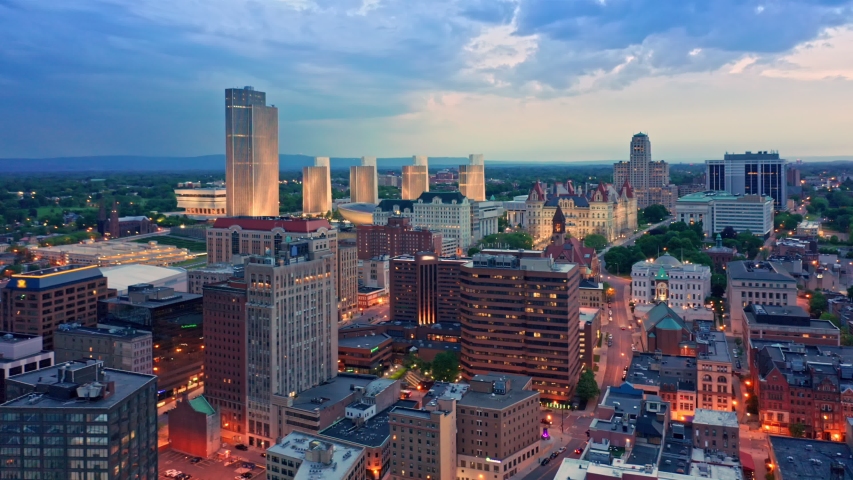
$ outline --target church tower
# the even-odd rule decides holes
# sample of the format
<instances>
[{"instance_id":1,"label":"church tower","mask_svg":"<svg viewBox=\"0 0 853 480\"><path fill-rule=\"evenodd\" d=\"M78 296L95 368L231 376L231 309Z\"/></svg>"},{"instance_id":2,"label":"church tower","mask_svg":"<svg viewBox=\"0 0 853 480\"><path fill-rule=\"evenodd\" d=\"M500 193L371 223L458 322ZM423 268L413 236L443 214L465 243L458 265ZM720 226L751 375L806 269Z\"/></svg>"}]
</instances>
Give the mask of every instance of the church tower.
<instances>
[{"instance_id":1,"label":"church tower","mask_svg":"<svg viewBox=\"0 0 853 480\"><path fill-rule=\"evenodd\" d=\"M109 230L110 238L114 239L119 237L120 235L118 202L114 200L112 209L110 213L109 226Z\"/></svg>"},{"instance_id":2,"label":"church tower","mask_svg":"<svg viewBox=\"0 0 853 480\"><path fill-rule=\"evenodd\" d=\"M552 220L552 231L551 244L556 245L561 245L565 244L566 226L566 219L559 205L558 205Z\"/></svg>"}]
</instances>

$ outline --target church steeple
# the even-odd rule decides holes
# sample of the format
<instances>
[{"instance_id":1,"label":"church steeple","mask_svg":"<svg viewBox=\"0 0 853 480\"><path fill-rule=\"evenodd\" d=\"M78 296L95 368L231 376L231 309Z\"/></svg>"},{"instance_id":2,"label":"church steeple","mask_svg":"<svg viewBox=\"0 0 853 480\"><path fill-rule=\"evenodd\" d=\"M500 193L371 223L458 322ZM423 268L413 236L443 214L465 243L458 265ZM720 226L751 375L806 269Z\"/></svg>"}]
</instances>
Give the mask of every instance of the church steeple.
<instances>
[{"instance_id":1,"label":"church steeple","mask_svg":"<svg viewBox=\"0 0 853 480\"><path fill-rule=\"evenodd\" d=\"M559 205L558 205L552 220L552 234L551 243L555 245L562 245L565 243L566 223L565 217Z\"/></svg>"}]
</instances>

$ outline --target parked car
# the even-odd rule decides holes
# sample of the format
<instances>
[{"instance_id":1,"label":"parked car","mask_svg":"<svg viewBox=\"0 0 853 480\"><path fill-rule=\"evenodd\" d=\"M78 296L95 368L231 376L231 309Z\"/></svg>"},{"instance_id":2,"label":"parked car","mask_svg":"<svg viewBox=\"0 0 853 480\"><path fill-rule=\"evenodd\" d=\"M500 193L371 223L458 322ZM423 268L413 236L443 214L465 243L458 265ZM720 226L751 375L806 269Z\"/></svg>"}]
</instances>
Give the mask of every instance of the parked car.
<instances>
[{"instance_id":1,"label":"parked car","mask_svg":"<svg viewBox=\"0 0 853 480\"><path fill-rule=\"evenodd\" d=\"M558 449L558 453L563 453L566 449L566 447L561 447Z\"/></svg>"},{"instance_id":2,"label":"parked car","mask_svg":"<svg viewBox=\"0 0 853 480\"><path fill-rule=\"evenodd\" d=\"M202 461L202 457L195 457L189 461L194 464L198 463Z\"/></svg>"},{"instance_id":3,"label":"parked car","mask_svg":"<svg viewBox=\"0 0 853 480\"><path fill-rule=\"evenodd\" d=\"M546 457L545 458L541 460L540 465L543 466L547 465L550 461L550 458Z\"/></svg>"},{"instance_id":4,"label":"parked car","mask_svg":"<svg viewBox=\"0 0 853 480\"><path fill-rule=\"evenodd\" d=\"M244 451L248 451L248 447L246 445L242 444L236 444L234 448L238 450Z\"/></svg>"},{"instance_id":5,"label":"parked car","mask_svg":"<svg viewBox=\"0 0 853 480\"><path fill-rule=\"evenodd\" d=\"M174 478L181 473L180 471L173 469L169 469L163 474L166 476L170 478Z\"/></svg>"},{"instance_id":6,"label":"parked car","mask_svg":"<svg viewBox=\"0 0 853 480\"><path fill-rule=\"evenodd\" d=\"M246 472L241 475L243 479L249 479L253 477L253 474L250 472Z\"/></svg>"}]
</instances>

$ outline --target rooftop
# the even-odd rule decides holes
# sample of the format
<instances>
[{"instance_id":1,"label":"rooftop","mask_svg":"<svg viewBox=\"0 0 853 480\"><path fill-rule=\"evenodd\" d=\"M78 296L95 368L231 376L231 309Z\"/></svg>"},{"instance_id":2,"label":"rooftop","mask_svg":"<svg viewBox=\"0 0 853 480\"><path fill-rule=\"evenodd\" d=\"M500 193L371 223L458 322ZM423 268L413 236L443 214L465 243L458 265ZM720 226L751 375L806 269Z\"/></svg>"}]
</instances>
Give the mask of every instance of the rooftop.
<instances>
[{"instance_id":1,"label":"rooftop","mask_svg":"<svg viewBox=\"0 0 853 480\"><path fill-rule=\"evenodd\" d=\"M392 338L384 333L379 335L370 335L361 337L343 338L339 338L338 343L338 347L369 349L377 348L384 342Z\"/></svg>"},{"instance_id":2,"label":"rooftop","mask_svg":"<svg viewBox=\"0 0 853 480\"><path fill-rule=\"evenodd\" d=\"M470 387L462 396L461 400L458 400L458 405L478 408L497 409L505 409L525 400L538 396L539 392L535 390L523 390L522 387L532 381L530 377L516 375L494 374L486 374L482 375L475 375L471 382L493 382L496 388L494 392L479 392ZM508 380L510 388L503 395L497 391L499 383Z\"/></svg>"},{"instance_id":3,"label":"rooftop","mask_svg":"<svg viewBox=\"0 0 853 480\"><path fill-rule=\"evenodd\" d=\"M188 400L190 406L197 412L202 413L209 416L216 414L214 407L207 401L203 395L200 395L192 399Z\"/></svg>"},{"instance_id":4,"label":"rooftop","mask_svg":"<svg viewBox=\"0 0 853 480\"><path fill-rule=\"evenodd\" d=\"M729 262L726 267L728 278L738 280L763 280L767 281L796 283L796 280L783 270L779 269L770 262L759 262L748 260L740 261Z\"/></svg>"},{"instance_id":5,"label":"rooftop","mask_svg":"<svg viewBox=\"0 0 853 480\"><path fill-rule=\"evenodd\" d=\"M185 269L174 267L163 267L151 265L131 264L129 265L121 265L109 267L101 267L100 270L103 275L108 278L108 286L115 289L120 293L127 291L129 286L144 283L159 283L162 281L167 285L175 284L184 281L187 273Z\"/></svg>"},{"instance_id":6,"label":"rooftop","mask_svg":"<svg viewBox=\"0 0 853 480\"><path fill-rule=\"evenodd\" d=\"M399 401L391 407L377 414L358 427L351 419L345 418L337 422L319 433L321 436L336 439L369 447L380 447L387 441L390 435L389 415L391 410L396 406L405 407L412 407L412 401Z\"/></svg>"},{"instance_id":7,"label":"rooftop","mask_svg":"<svg viewBox=\"0 0 853 480\"><path fill-rule=\"evenodd\" d=\"M322 228L329 230L333 229L331 225L326 219L307 219L288 217L227 217L216 219L212 228L225 228L238 227L244 230L269 231L278 228L282 228L285 232L308 233L315 232Z\"/></svg>"},{"instance_id":8,"label":"rooftop","mask_svg":"<svg viewBox=\"0 0 853 480\"><path fill-rule=\"evenodd\" d=\"M580 307L579 310L579 317L581 322L591 323L594 321L595 317L599 315L600 310L598 308L594 308Z\"/></svg>"},{"instance_id":9,"label":"rooftop","mask_svg":"<svg viewBox=\"0 0 853 480\"><path fill-rule=\"evenodd\" d=\"M104 326L90 327L81 326L80 324L73 323L69 324L61 324L57 327L56 334L58 335L67 334L86 335L108 337L114 338L131 339L143 337L151 337L152 333L148 331L139 330L127 327Z\"/></svg>"},{"instance_id":10,"label":"rooftop","mask_svg":"<svg viewBox=\"0 0 853 480\"><path fill-rule=\"evenodd\" d=\"M694 424L710 425L714 426L739 428L736 412L728 411L721 411L702 409L696 409L695 411L693 420Z\"/></svg>"},{"instance_id":11,"label":"rooftop","mask_svg":"<svg viewBox=\"0 0 853 480\"><path fill-rule=\"evenodd\" d=\"M332 480L346 478L359 459L364 449L300 432L292 432L280 442L273 445L267 451L267 461L269 469L270 455L281 456L300 460L300 465L293 478L295 480Z\"/></svg>"},{"instance_id":12,"label":"rooftop","mask_svg":"<svg viewBox=\"0 0 853 480\"><path fill-rule=\"evenodd\" d=\"M302 392L293 398L292 408L310 412L323 410L342 401L354 393L353 386L360 386L365 387L378 377L371 375L366 375L343 373L339 373L337 376L320 385Z\"/></svg>"},{"instance_id":13,"label":"rooftop","mask_svg":"<svg viewBox=\"0 0 853 480\"><path fill-rule=\"evenodd\" d=\"M459 192L427 192L422 193L418 198L417 202L432 203L435 198L439 198L443 204L450 204L454 202L458 204L464 203L462 202L468 199Z\"/></svg>"},{"instance_id":14,"label":"rooftop","mask_svg":"<svg viewBox=\"0 0 853 480\"><path fill-rule=\"evenodd\" d=\"M26 273L12 275L12 278L4 288L15 290L34 290L54 288L63 285L74 282L79 282L102 278L103 276L97 266L66 265L66 266L54 267Z\"/></svg>"},{"instance_id":15,"label":"rooftop","mask_svg":"<svg viewBox=\"0 0 853 480\"><path fill-rule=\"evenodd\" d=\"M778 471L783 480L792 479L804 480L809 479L817 479L824 480L828 479L849 480L853 479L853 453L846 443L823 441L777 436L770 435L769 439L772 451L776 459ZM832 475L837 471L839 475Z\"/></svg>"}]
</instances>

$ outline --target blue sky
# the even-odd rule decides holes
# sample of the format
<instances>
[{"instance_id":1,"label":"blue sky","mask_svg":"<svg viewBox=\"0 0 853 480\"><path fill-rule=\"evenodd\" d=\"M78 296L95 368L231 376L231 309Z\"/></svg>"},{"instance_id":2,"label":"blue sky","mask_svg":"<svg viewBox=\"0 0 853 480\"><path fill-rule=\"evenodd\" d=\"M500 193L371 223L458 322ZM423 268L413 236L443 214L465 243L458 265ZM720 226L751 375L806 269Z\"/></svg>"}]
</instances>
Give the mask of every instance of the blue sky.
<instances>
[{"instance_id":1,"label":"blue sky","mask_svg":"<svg viewBox=\"0 0 853 480\"><path fill-rule=\"evenodd\" d=\"M496 160L597 160L627 158L630 135L640 130L650 133L655 159L687 160L719 157L725 151L777 149L785 156L853 155L853 0L93 0L0 0L0 158L122 154L145 155L199 155L224 152L224 88L252 84L280 109L281 153L333 156L463 156L476 151Z\"/></svg>"}]
</instances>

